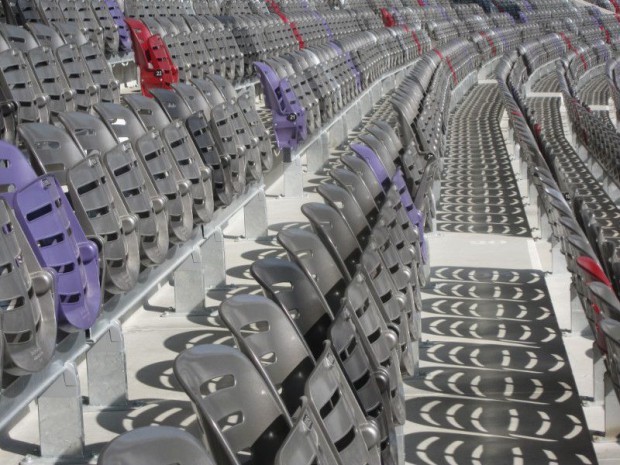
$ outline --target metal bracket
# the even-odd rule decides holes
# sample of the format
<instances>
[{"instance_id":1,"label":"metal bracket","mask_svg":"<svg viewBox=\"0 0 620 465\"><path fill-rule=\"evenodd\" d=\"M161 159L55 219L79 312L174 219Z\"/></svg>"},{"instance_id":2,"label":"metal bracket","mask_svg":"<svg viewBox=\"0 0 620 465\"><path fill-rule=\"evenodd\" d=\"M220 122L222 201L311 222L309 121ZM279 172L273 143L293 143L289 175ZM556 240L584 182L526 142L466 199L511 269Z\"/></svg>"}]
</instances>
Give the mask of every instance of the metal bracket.
<instances>
[{"instance_id":1,"label":"metal bracket","mask_svg":"<svg viewBox=\"0 0 620 465\"><path fill-rule=\"evenodd\" d=\"M212 235L207 238L200 248L201 250L202 262L204 273L204 279L203 290L218 287L222 287L226 285L226 266L224 242L224 237L221 229L217 229Z\"/></svg>"},{"instance_id":2,"label":"metal bracket","mask_svg":"<svg viewBox=\"0 0 620 465\"><path fill-rule=\"evenodd\" d=\"M289 163L282 163L283 171L283 182L284 186L283 193L284 197L295 198L299 198L303 197L303 171L300 157L296 157Z\"/></svg>"},{"instance_id":3,"label":"metal bracket","mask_svg":"<svg viewBox=\"0 0 620 465\"><path fill-rule=\"evenodd\" d=\"M245 237L251 239L264 238L268 237L268 227L267 210L266 197L264 191L260 191L244 206L244 215Z\"/></svg>"},{"instance_id":4,"label":"metal bracket","mask_svg":"<svg viewBox=\"0 0 620 465\"><path fill-rule=\"evenodd\" d=\"M200 249L195 249L174 272L174 284L175 312L180 313L189 313L198 309L204 308L205 291L204 286L204 267Z\"/></svg>"},{"instance_id":5,"label":"metal bracket","mask_svg":"<svg viewBox=\"0 0 620 465\"><path fill-rule=\"evenodd\" d=\"M79 379L76 367L73 363L69 362L64 365L64 371L38 399L39 427L41 451L41 456L45 458L73 458L82 459L84 455L84 432L82 402Z\"/></svg>"},{"instance_id":6,"label":"metal bracket","mask_svg":"<svg viewBox=\"0 0 620 465\"><path fill-rule=\"evenodd\" d=\"M124 339L120 323L116 321L111 324L106 334L101 337L87 353L87 373L89 406L104 407L128 407L128 388L126 362Z\"/></svg>"}]
</instances>

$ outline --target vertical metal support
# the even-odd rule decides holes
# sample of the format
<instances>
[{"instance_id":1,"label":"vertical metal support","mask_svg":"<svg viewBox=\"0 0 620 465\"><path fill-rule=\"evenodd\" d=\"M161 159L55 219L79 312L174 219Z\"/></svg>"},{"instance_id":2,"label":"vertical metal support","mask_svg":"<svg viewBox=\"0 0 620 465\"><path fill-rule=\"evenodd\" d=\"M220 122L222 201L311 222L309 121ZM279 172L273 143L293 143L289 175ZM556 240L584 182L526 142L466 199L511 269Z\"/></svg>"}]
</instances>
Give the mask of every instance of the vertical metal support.
<instances>
[{"instance_id":1,"label":"vertical metal support","mask_svg":"<svg viewBox=\"0 0 620 465\"><path fill-rule=\"evenodd\" d=\"M620 404L612 382L608 373L606 371L604 378L605 400L605 407L604 411L605 417L605 437L615 441L620 435Z\"/></svg>"},{"instance_id":2,"label":"vertical metal support","mask_svg":"<svg viewBox=\"0 0 620 465\"><path fill-rule=\"evenodd\" d=\"M268 236L268 230L267 207L265 192L261 189L244 207L244 215L245 237L250 239L254 239Z\"/></svg>"},{"instance_id":3,"label":"vertical metal support","mask_svg":"<svg viewBox=\"0 0 620 465\"><path fill-rule=\"evenodd\" d=\"M66 363L63 372L38 400L39 426L40 440L42 457L51 458L69 457L82 458L84 454L84 433L82 403L79 380L76 368L73 363Z\"/></svg>"},{"instance_id":4,"label":"vertical metal support","mask_svg":"<svg viewBox=\"0 0 620 465\"><path fill-rule=\"evenodd\" d=\"M379 80L372 84L371 90L372 100L373 106L377 104L381 99L384 94L383 91L383 84L381 80Z\"/></svg>"},{"instance_id":5,"label":"vertical metal support","mask_svg":"<svg viewBox=\"0 0 620 465\"><path fill-rule=\"evenodd\" d=\"M570 304L571 318L570 329L573 334L580 334L589 327L589 326L585 312L582 306L574 284L572 282L570 288Z\"/></svg>"},{"instance_id":6,"label":"vertical metal support","mask_svg":"<svg viewBox=\"0 0 620 465\"><path fill-rule=\"evenodd\" d=\"M595 341L593 344L593 403L599 404L603 404L605 400L605 388L604 377L606 372L605 359Z\"/></svg>"},{"instance_id":7,"label":"vertical metal support","mask_svg":"<svg viewBox=\"0 0 620 465\"><path fill-rule=\"evenodd\" d=\"M552 247L551 248L552 270L552 274L559 274L567 272L566 264L566 260L561 250L561 242L553 236L551 238Z\"/></svg>"},{"instance_id":8,"label":"vertical metal support","mask_svg":"<svg viewBox=\"0 0 620 465\"><path fill-rule=\"evenodd\" d=\"M329 153L328 141L325 135L321 134L316 139L305 151L306 157L306 161L309 173L315 173L321 169Z\"/></svg>"},{"instance_id":9,"label":"vertical metal support","mask_svg":"<svg viewBox=\"0 0 620 465\"><path fill-rule=\"evenodd\" d=\"M207 238L205 242L201 245L201 252L204 275L204 285L203 289L226 286L226 265L225 258L224 237L222 231L218 228L212 235Z\"/></svg>"},{"instance_id":10,"label":"vertical metal support","mask_svg":"<svg viewBox=\"0 0 620 465\"><path fill-rule=\"evenodd\" d=\"M362 110L357 102L351 106L347 112L345 116L346 120L346 125L348 129L348 132L356 128L360 125L363 115Z\"/></svg>"},{"instance_id":11,"label":"vertical metal support","mask_svg":"<svg viewBox=\"0 0 620 465\"><path fill-rule=\"evenodd\" d=\"M297 198L303 197L303 175L301 159L300 157L296 157L290 162L282 162L283 170L284 197Z\"/></svg>"},{"instance_id":12,"label":"vertical metal support","mask_svg":"<svg viewBox=\"0 0 620 465\"><path fill-rule=\"evenodd\" d=\"M340 144L347 140L348 132L347 124L346 119L344 114L339 114L336 118L331 126L327 130L329 137L329 147L332 148L338 147Z\"/></svg>"},{"instance_id":13,"label":"vertical metal support","mask_svg":"<svg viewBox=\"0 0 620 465\"><path fill-rule=\"evenodd\" d=\"M361 117L365 116L366 115L371 111L373 106L371 97L370 92L369 90L366 90L362 95L359 101Z\"/></svg>"},{"instance_id":14,"label":"vertical metal support","mask_svg":"<svg viewBox=\"0 0 620 465\"><path fill-rule=\"evenodd\" d=\"M100 407L126 407L128 403L128 387L124 339L120 323L116 321L111 324L109 329L95 344L87 353L87 372L89 405Z\"/></svg>"},{"instance_id":15,"label":"vertical metal support","mask_svg":"<svg viewBox=\"0 0 620 465\"><path fill-rule=\"evenodd\" d=\"M203 262L200 250L196 248L174 272L174 284L175 312L180 313L188 313L194 310L204 308L205 291L204 286L204 273Z\"/></svg>"}]
</instances>

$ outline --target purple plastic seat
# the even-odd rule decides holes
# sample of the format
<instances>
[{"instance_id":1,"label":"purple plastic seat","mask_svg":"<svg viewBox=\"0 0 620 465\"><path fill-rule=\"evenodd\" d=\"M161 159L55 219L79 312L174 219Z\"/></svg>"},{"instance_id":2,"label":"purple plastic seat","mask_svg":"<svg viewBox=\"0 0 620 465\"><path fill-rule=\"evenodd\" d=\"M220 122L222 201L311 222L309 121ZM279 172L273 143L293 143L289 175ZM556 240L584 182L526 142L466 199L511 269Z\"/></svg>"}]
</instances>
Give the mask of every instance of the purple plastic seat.
<instances>
[{"instance_id":1,"label":"purple plastic seat","mask_svg":"<svg viewBox=\"0 0 620 465\"><path fill-rule=\"evenodd\" d=\"M308 133L305 110L299 102L295 93L287 79L281 79L273 69L264 63L256 62L254 64L260 79L265 97L266 106L272 111L273 125L275 133L278 147L282 149L293 150L306 138Z\"/></svg>"},{"instance_id":2,"label":"purple plastic seat","mask_svg":"<svg viewBox=\"0 0 620 465\"><path fill-rule=\"evenodd\" d=\"M119 51L123 53L131 52L132 48L132 43L129 30L125 22L125 17L123 12L116 0L104 0L107 6L118 29L117 29L119 37Z\"/></svg>"},{"instance_id":3,"label":"purple plastic seat","mask_svg":"<svg viewBox=\"0 0 620 465\"><path fill-rule=\"evenodd\" d=\"M367 146L359 144L351 144L351 148L357 155L360 158L366 162L386 192L387 192L393 184L399 192L403 206L406 210L411 223L417 227L419 235L423 263L428 263L429 255L428 246L424 236L424 217L414 204L413 200L407 188L404 177L399 168L392 178L375 152Z\"/></svg>"},{"instance_id":4,"label":"purple plastic seat","mask_svg":"<svg viewBox=\"0 0 620 465\"><path fill-rule=\"evenodd\" d=\"M87 239L57 180L49 174L38 178L22 153L16 148L5 142L0 142L0 162L4 168L0 170L0 185L3 191L1 195L13 209L16 217L41 266L54 270L56 277L56 290L59 300L57 311L58 327L67 332L89 328L95 321L100 312L101 294L99 275L98 250L96 245ZM8 185L12 185L14 190L4 189Z\"/></svg>"}]
</instances>

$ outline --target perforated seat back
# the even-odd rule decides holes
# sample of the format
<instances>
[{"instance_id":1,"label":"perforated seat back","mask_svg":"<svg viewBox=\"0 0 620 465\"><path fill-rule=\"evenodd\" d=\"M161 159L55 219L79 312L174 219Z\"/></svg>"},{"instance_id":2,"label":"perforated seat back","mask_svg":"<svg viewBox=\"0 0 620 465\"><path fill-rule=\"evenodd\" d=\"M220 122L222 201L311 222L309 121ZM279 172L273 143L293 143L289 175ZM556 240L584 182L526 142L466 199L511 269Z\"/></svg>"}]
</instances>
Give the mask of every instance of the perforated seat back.
<instances>
[{"instance_id":1,"label":"perforated seat back","mask_svg":"<svg viewBox=\"0 0 620 465\"><path fill-rule=\"evenodd\" d=\"M148 176L144 173L140 163L129 142L123 142L105 153L102 157L104 163L129 212L137 216L141 255L141 261L144 266L149 266L162 263L165 258L169 245L169 235L167 215L165 207L166 203L165 199L158 195Z\"/></svg>"},{"instance_id":2,"label":"perforated seat back","mask_svg":"<svg viewBox=\"0 0 620 465\"><path fill-rule=\"evenodd\" d=\"M114 136L103 121L99 118L93 115L80 112L64 113L59 115L59 120L87 156L93 153L104 153L114 148L118 143Z\"/></svg>"},{"instance_id":3,"label":"perforated seat back","mask_svg":"<svg viewBox=\"0 0 620 465\"><path fill-rule=\"evenodd\" d=\"M335 209L328 205L313 202L304 204L301 209L303 213L309 221L313 230L321 239L333 258L339 266L340 271L349 282L355 273L360 260L362 250L357 238L341 215Z\"/></svg>"},{"instance_id":4,"label":"perforated seat back","mask_svg":"<svg viewBox=\"0 0 620 465\"><path fill-rule=\"evenodd\" d=\"M123 101L133 112L139 119L145 128L148 130L156 129L161 130L169 124L171 120L154 98L149 98L142 95L134 94L123 95Z\"/></svg>"},{"instance_id":5,"label":"perforated seat back","mask_svg":"<svg viewBox=\"0 0 620 465\"><path fill-rule=\"evenodd\" d=\"M188 132L184 124L180 120L175 120L161 130L162 137L166 144L168 149L172 155L183 178L191 181L191 194L193 201L193 207L195 220L199 222L207 222L211 220L214 210L213 186L211 169L204 164L197 149Z\"/></svg>"},{"instance_id":6,"label":"perforated seat back","mask_svg":"<svg viewBox=\"0 0 620 465\"><path fill-rule=\"evenodd\" d=\"M379 440L379 433L376 424L368 423L328 343L306 385L306 396L315 415L323 420L326 435L337 445L338 454L342 463L367 465L374 464L379 465L381 462L378 444ZM343 441L346 436L347 440Z\"/></svg>"},{"instance_id":7,"label":"perforated seat back","mask_svg":"<svg viewBox=\"0 0 620 465\"><path fill-rule=\"evenodd\" d=\"M70 87L68 82L51 49L44 47L38 47L31 50L27 53L27 58L44 93L49 97L48 106L51 115L54 119L59 113L74 111L76 106L74 98L74 92Z\"/></svg>"},{"instance_id":8,"label":"perforated seat back","mask_svg":"<svg viewBox=\"0 0 620 465\"><path fill-rule=\"evenodd\" d=\"M308 277L314 281L334 314L341 308L347 281L335 260L317 235L309 231L297 228L281 230L277 237L278 241L286 250L290 258L302 268Z\"/></svg>"},{"instance_id":9,"label":"perforated seat back","mask_svg":"<svg viewBox=\"0 0 620 465\"><path fill-rule=\"evenodd\" d=\"M237 349L222 345L211 345L207 344L194 347L181 353L174 362L174 374L192 401L205 435L208 446L218 464L238 464L247 461L249 457L256 463L272 463L276 453L291 429L292 424L288 415L276 398L275 389L265 381L249 360Z\"/></svg>"},{"instance_id":10,"label":"perforated seat back","mask_svg":"<svg viewBox=\"0 0 620 465\"><path fill-rule=\"evenodd\" d=\"M306 380L314 367L314 358L297 329L284 312L277 304L263 296L245 295L237 295L223 302L220 307L219 314L223 321L232 333L239 348L252 362L257 369L272 382L290 415L293 415L300 406Z\"/></svg>"},{"instance_id":11,"label":"perforated seat back","mask_svg":"<svg viewBox=\"0 0 620 465\"><path fill-rule=\"evenodd\" d=\"M116 0L104 0L116 25L119 38L119 48L121 52L127 52L131 50L132 46L130 34L125 21L125 17L121 8Z\"/></svg>"},{"instance_id":12,"label":"perforated seat back","mask_svg":"<svg viewBox=\"0 0 620 465\"><path fill-rule=\"evenodd\" d=\"M57 312L58 326L67 332L88 328L93 324L99 313L101 298L97 246L86 239L85 235L57 181L51 176L37 177L21 152L8 144L1 143L0 161L8 166L0 171L0 184L3 197L14 210L15 215L40 265L54 270L56 274L56 292L59 297Z\"/></svg>"},{"instance_id":13,"label":"perforated seat back","mask_svg":"<svg viewBox=\"0 0 620 465\"><path fill-rule=\"evenodd\" d=\"M56 56L71 87L76 93L75 99L78 110L82 112L89 112L94 104L98 102L100 98L100 89L94 82L88 70L86 63L79 53L79 49L74 44L67 44L60 47L56 50Z\"/></svg>"},{"instance_id":14,"label":"perforated seat back","mask_svg":"<svg viewBox=\"0 0 620 465\"><path fill-rule=\"evenodd\" d=\"M317 465L339 465L341 463L335 454L335 447L325 434L320 424L321 420L317 418L309 407L307 398L303 396L298 418L291 431L280 448L274 462L275 465L301 464L306 465L312 464Z\"/></svg>"},{"instance_id":15,"label":"perforated seat back","mask_svg":"<svg viewBox=\"0 0 620 465\"><path fill-rule=\"evenodd\" d=\"M79 23L75 22L54 22L52 25L58 32L62 37L67 44L73 44L78 47L88 43L89 40L85 33L85 30L81 27Z\"/></svg>"},{"instance_id":16,"label":"perforated seat back","mask_svg":"<svg viewBox=\"0 0 620 465\"><path fill-rule=\"evenodd\" d=\"M323 349L323 342L328 338L328 328L333 318L333 313L317 287L298 265L287 260L272 258L265 258L254 262L250 269L252 275L261 286L265 295L279 305L293 321L305 340L315 358L321 354Z\"/></svg>"},{"instance_id":17,"label":"perforated seat back","mask_svg":"<svg viewBox=\"0 0 620 465\"><path fill-rule=\"evenodd\" d=\"M393 368L394 363L388 363L387 367L382 367L376 361L371 359L372 353L369 342L366 336L359 332L354 322L355 317L345 306L337 316L330 328L330 340L334 353L338 358L344 373L347 378L366 417L376 421L380 434L382 463L397 463L396 441L390 439L395 437L395 432L393 419L391 393L392 388L387 370ZM398 394L398 385L395 390Z\"/></svg>"},{"instance_id":18,"label":"perforated seat back","mask_svg":"<svg viewBox=\"0 0 620 465\"><path fill-rule=\"evenodd\" d=\"M171 155L157 131L150 131L135 142L135 148L145 167L158 193L166 197L167 201L166 206L170 228L171 240L185 242L190 238L193 227L192 201L189 195L190 182L182 178L173 160Z\"/></svg>"},{"instance_id":19,"label":"perforated seat back","mask_svg":"<svg viewBox=\"0 0 620 465\"><path fill-rule=\"evenodd\" d=\"M40 22L44 21L42 14L39 10L37 6L36 0L18 0L16 3L17 11L22 23L35 22Z\"/></svg>"},{"instance_id":20,"label":"perforated seat back","mask_svg":"<svg viewBox=\"0 0 620 465\"><path fill-rule=\"evenodd\" d=\"M91 0L90 4L95 18L102 30L101 34L102 42L102 49L108 57L119 53L119 36L118 27L115 23L109 8L107 6L103 0Z\"/></svg>"},{"instance_id":21,"label":"perforated seat back","mask_svg":"<svg viewBox=\"0 0 620 465\"><path fill-rule=\"evenodd\" d=\"M99 86L100 92L100 100L103 102L120 103L120 83L115 77L109 64L102 52L100 48L91 42L80 46L80 52L87 66L94 83Z\"/></svg>"},{"instance_id":22,"label":"perforated seat back","mask_svg":"<svg viewBox=\"0 0 620 465\"><path fill-rule=\"evenodd\" d=\"M97 465L135 465L139 464L166 465L174 464L181 465L214 465L214 462L201 443L192 435L180 429L167 426L147 426L123 433L105 446L98 458Z\"/></svg>"},{"instance_id":23,"label":"perforated seat back","mask_svg":"<svg viewBox=\"0 0 620 465\"><path fill-rule=\"evenodd\" d=\"M5 101L15 102L16 124L35 122L47 122L49 117L47 105L47 100L40 88L29 64L24 56L21 52L12 49L4 52L0 53L0 96ZM6 122L14 120L11 119Z\"/></svg>"},{"instance_id":24,"label":"perforated seat back","mask_svg":"<svg viewBox=\"0 0 620 465\"><path fill-rule=\"evenodd\" d=\"M11 48L13 48L22 52L26 52L39 46L38 42L26 28L8 24L0 23L0 33L4 41L6 41L6 48L3 46L0 51L5 51L8 47L9 43Z\"/></svg>"},{"instance_id":25,"label":"perforated seat back","mask_svg":"<svg viewBox=\"0 0 620 465\"><path fill-rule=\"evenodd\" d=\"M47 47L54 51L66 43L56 29L46 24L35 22L28 22L25 26L32 34L41 46Z\"/></svg>"},{"instance_id":26,"label":"perforated seat back","mask_svg":"<svg viewBox=\"0 0 620 465\"><path fill-rule=\"evenodd\" d=\"M0 199L0 269L0 305L2 310L0 314L4 351L4 372L17 376L25 375L39 371L47 365L53 354L55 347L57 330L55 312L57 301L54 296L54 279L52 275L41 268L23 234L19 224L4 201Z\"/></svg>"}]
</instances>

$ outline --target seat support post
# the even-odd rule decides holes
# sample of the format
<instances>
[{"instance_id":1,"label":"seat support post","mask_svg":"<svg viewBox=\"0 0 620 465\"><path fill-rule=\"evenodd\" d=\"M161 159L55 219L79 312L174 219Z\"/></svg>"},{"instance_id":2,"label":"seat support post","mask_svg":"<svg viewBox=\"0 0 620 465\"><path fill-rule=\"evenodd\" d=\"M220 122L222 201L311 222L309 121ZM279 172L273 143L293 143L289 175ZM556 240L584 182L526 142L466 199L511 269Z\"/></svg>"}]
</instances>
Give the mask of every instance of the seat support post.
<instances>
[{"instance_id":1,"label":"seat support post","mask_svg":"<svg viewBox=\"0 0 620 465\"><path fill-rule=\"evenodd\" d=\"M120 322L113 322L108 330L94 345L87 354L88 406L103 407L119 407L123 408L128 406L128 388L126 362L124 339Z\"/></svg>"},{"instance_id":2,"label":"seat support post","mask_svg":"<svg viewBox=\"0 0 620 465\"><path fill-rule=\"evenodd\" d=\"M83 459L84 453L84 431L82 401L78 373L75 365L69 362L64 365L64 371L52 384L38 400L39 425L41 456L45 458L70 458Z\"/></svg>"},{"instance_id":3,"label":"seat support post","mask_svg":"<svg viewBox=\"0 0 620 465\"><path fill-rule=\"evenodd\" d=\"M204 269L202 255L200 249L192 250L192 252L178 268L174 272L174 284L175 312L180 313L188 313L194 310L204 308L205 291L204 284Z\"/></svg>"}]
</instances>

